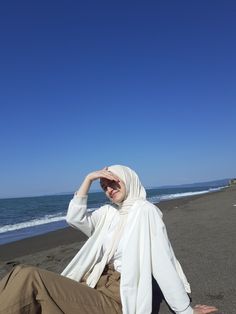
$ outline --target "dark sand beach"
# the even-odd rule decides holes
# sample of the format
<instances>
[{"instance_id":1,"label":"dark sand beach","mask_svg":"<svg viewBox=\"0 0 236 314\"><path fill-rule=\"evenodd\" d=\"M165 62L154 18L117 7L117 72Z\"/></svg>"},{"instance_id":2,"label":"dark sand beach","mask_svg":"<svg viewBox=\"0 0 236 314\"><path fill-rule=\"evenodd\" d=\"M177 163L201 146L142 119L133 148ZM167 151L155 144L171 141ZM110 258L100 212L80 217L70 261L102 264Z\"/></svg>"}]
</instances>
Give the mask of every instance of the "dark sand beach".
<instances>
[{"instance_id":1,"label":"dark sand beach","mask_svg":"<svg viewBox=\"0 0 236 314\"><path fill-rule=\"evenodd\" d=\"M158 207L162 210L169 237L177 257L181 263L185 273L191 285L192 292L191 296L193 305L201 303L206 304L213 305L219 308L219 313L230 314L236 314L236 186L212 193L169 201L159 203ZM81 247L87 238L80 232L69 227L57 231L7 244L0 246L0 279L15 263L23 263L29 265L35 265L45 269L57 272L61 272L67 264ZM159 313L164 314L171 313L163 300Z\"/></svg>"}]
</instances>

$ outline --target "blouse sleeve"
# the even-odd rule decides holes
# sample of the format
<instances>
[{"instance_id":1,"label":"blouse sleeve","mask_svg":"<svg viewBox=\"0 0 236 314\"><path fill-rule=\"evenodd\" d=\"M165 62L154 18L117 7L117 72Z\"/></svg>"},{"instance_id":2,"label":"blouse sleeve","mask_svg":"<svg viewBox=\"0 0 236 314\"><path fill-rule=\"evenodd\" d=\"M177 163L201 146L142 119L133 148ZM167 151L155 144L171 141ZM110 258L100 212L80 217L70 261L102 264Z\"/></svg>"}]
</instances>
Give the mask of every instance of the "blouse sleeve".
<instances>
[{"instance_id":1,"label":"blouse sleeve","mask_svg":"<svg viewBox=\"0 0 236 314\"><path fill-rule=\"evenodd\" d=\"M66 217L66 220L69 225L81 231L89 237L93 232L98 221L99 221L100 215L100 211L99 209L92 212L87 212L87 200L88 196L79 196L75 195L71 201L70 201Z\"/></svg>"},{"instance_id":2,"label":"blouse sleeve","mask_svg":"<svg viewBox=\"0 0 236 314\"><path fill-rule=\"evenodd\" d=\"M172 248L168 238L166 228L164 223L159 215L152 212L153 216L151 219L151 232L153 241L152 242L152 255L153 275L157 282L167 302L172 309L176 314L193 314L193 310L190 305L190 301L185 289L184 285L178 274L174 264L174 259L175 257L172 253Z\"/></svg>"}]
</instances>

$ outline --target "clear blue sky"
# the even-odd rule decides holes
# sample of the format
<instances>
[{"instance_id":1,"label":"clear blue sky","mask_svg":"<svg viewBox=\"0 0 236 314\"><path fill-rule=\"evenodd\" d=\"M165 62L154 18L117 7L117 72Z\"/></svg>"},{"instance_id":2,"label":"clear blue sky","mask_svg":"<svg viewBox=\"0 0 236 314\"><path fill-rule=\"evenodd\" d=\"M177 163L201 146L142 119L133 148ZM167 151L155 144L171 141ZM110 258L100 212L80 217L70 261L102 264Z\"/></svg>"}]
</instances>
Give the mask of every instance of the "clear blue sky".
<instances>
[{"instance_id":1,"label":"clear blue sky","mask_svg":"<svg viewBox=\"0 0 236 314\"><path fill-rule=\"evenodd\" d=\"M73 191L81 182L84 176L89 172L111 164L124 164L136 169L145 186L188 183L226 178L236 176L236 124L236 1L211 0L185 1L30 1L2 2L0 14L1 65L0 76L0 142L0 197L31 195L69 191Z\"/></svg>"}]
</instances>

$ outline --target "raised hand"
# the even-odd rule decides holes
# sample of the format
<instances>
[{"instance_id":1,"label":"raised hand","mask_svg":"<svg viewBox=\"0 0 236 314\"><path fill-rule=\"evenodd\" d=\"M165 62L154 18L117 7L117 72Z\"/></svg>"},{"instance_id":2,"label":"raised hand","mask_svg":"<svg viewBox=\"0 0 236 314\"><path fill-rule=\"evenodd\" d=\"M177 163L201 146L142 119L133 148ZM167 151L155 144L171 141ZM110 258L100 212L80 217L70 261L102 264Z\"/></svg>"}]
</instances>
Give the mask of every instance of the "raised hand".
<instances>
[{"instance_id":1,"label":"raised hand","mask_svg":"<svg viewBox=\"0 0 236 314\"><path fill-rule=\"evenodd\" d=\"M93 181L104 178L109 180L119 182L120 179L114 174L109 171L107 167L104 167L103 169L89 173L85 178L83 182L78 190L75 194L78 196L83 196L87 195L91 185Z\"/></svg>"},{"instance_id":2,"label":"raised hand","mask_svg":"<svg viewBox=\"0 0 236 314\"><path fill-rule=\"evenodd\" d=\"M119 179L116 175L111 172L107 170L109 168L105 167L103 169L96 171L92 172L89 174L88 174L86 178L90 180L92 182L97 179L105 178L106 179L113 181L119 181Z\"/></svg>"},{"instance_id":3,"label":"raised hand","mask_svg":"<svg viewBox=\"0 0 236 314\"><path fill-rule=\"evenodd\" d=\"M216 307L212 306L197 304L193 309L194 310L193 313L196 314L205 314L215 312L218 310Z\"/></svg>"}]
</instances>

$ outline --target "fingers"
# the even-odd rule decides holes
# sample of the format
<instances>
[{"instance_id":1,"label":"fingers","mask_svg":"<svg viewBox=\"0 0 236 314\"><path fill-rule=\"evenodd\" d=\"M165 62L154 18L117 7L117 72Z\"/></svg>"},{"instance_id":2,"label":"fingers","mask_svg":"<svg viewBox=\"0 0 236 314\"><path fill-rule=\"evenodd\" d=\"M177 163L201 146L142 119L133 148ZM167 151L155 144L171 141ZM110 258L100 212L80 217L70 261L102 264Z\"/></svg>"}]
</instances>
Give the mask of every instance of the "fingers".
<instances>
[{"instance_id":1,"label":"fingers","mask_svg":"<svg viewBox=\"0 0 236 314\"><path fill-rule=\"evenodd\" d=\"M93 172L86 176L92 183L95 180L105 178L111 181L113 181L120 182L120 178L110 171L109 172L108 167L104 167L103 169L96 171Z\"/></svg>"},{"instance_id":2,"label":"fingers","mask_svg":"<svg viewBox=\"0 0 236 314\"><path fill-rule=\"evenodd\" d=\"M101 170L95 172L98 179L99 178L105 178L112 181L116 181L118 182L120 181L119 177L115 175L115 174L108 170L108 167L107 166L105 167Z\"/></svg>"},{"instance_id":3,"label":"fingers","mask_svg":"<svg viewBox=\"0 0 236 314\"><path fill-rule=\"evenodd\" d=\"M214 312L218 310L216 307L212 306L197 304L194 308L195 312L194 310L194 313L199 314L205 314Z\"/></svg>"},{"instance_id":4,"label":"fingers","mask_svg":"<svg viewBox=\"0 0 236 314\"><path fill-rule=\"evenodd\" d=\"M105 170L104 168L101 173L102 177L107 178L109 180L115 181L119 181L120 180L118 176L117 176L113 173L107 170L107 166Z\"/></svg>"}]
</instances>

